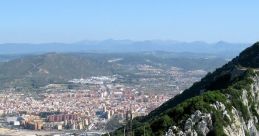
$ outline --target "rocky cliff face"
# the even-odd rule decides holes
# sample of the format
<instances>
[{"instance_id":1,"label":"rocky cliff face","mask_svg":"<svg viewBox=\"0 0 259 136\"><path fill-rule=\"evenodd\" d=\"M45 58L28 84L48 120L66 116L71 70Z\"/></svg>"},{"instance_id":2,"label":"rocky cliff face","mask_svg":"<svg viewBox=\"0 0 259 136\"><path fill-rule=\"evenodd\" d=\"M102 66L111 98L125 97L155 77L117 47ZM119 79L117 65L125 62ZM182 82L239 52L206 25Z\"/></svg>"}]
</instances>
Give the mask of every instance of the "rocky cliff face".
<instances>
[{"instance_id":1,"label":"rocky cliff face","mask_svg":"<svg viewBox=\"0 0 259 136\"><path fill-rule=\"evenodd\" d=\"M259 124L258 120L259 108L259 75L257 74L252 77L248 77L252 79L252 84L248 85L248 87L244 88L240 88L237 93L240 93L238 101L242 104L245 112L239 111L233 104L228 110L226 105L221 102L217 101L210 105L214 110L219 111L222 116L228 123L223 126L223 130L225 135L232 136L259 136ZM180 122L185 122L183 127L173 125L165 132L165 136L196 136L200 135L205 136L207 135L215 129L215 125L213 125L213 121L212 117L214 113L213 112L209 113L204 113L199 110L197 110L191 114L187 120L183 120ZM231 104L233 100L231 94L226 93L227 99L227 104Z\"/></svg>"},{"instance_id":2,"label":"rocky cliff face","mask_svg":"<svg viewBox=\"0 0 259 136\"><path fill-rule=\"evenodd\" d=\"M231 111L233 115L233 119L231 121L232 123L226 126L224 126L224 133L230 136L242 136L246 135L255 136L259 136L259 124L258 120L259 108L259 77L257 74L254 78L253 76L253 82L248 89L244 89L240 90L242 94L240 101L244 104L246 109L247 107L248 114L248 118L243 117L241 113L240 115L240 111L236 110L233 106Z\"/></svg>"}]
</instances>

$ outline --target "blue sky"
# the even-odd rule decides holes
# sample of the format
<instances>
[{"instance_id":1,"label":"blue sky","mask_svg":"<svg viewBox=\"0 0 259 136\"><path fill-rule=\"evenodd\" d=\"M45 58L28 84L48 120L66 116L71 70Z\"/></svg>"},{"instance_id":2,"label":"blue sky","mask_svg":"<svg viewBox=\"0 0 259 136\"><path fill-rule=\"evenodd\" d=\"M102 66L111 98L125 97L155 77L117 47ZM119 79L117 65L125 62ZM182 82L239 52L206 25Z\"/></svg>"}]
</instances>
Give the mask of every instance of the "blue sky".
<instances>
[{"instance_id":1,"label":"blue sky","mask_svg":"<svg viewBox=\"0 0 259 136\"><path fill-rule=\"evenodd\" d=\"M0 2L0 43L11 42L30 42L34 43L49 42L74 42L82 40L122 39L141 40L152 40L157 39L164 40L193 41L197 41L216 42L222 40L232 42L254 42L259 40L259 0L213 0L182 0L4 0Z\"/></svg>"}]
</instances>

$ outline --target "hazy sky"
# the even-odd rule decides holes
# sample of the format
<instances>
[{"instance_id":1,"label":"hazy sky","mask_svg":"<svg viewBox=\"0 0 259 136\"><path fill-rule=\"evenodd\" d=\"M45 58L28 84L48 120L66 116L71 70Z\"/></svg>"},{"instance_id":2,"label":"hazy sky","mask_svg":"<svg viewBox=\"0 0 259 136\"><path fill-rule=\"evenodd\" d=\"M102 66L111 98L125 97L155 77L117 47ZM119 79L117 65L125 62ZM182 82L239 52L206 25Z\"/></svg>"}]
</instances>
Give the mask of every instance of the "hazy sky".
<instances>
[{"instance_id":1,"label":"hazy sky","mask_svg":"<svg viewBox=\"0 0 259 136\"><path fill-rule=\"evenodd\" d=\"M150 40L154 39L188 41L196 41L198 40L210 42L215 42L221 40L233 42L253 42L259 40L259 0L214 0L212 3L212 0L2 0L0 3L0 43L9 42L32 42L36 43L43 42L71 42L83 40L123 39L142 40Z\"/></svg>"}]
</instances>

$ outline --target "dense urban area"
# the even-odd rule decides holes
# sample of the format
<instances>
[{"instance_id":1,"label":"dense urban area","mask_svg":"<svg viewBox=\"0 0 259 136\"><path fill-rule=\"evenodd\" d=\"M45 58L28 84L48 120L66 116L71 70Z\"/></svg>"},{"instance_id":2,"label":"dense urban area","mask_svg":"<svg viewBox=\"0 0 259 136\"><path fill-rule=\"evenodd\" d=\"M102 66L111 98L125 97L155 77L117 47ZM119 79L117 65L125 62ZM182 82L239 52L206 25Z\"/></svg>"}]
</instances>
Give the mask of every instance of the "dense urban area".
<instances>
[{"instance_id":1,"label":"dense urban area","mask_svg":"<svg viewBox=\"0 0 259 136\"><path fill-rule=\"evenodd\" d=\"M184 72L181 68L173 67L168 71L163 71L147 65L139 65L138 68L141 72L142 76L139 80L141 85L136 84L136 85L125 84L126 77L117 75L109 76L95 76L87 78L75 79L68 80L68 84L50 84L40 88L41 91L34 93L23 91L17 91L16 88L10 88L1 90L0 97L0 106L1 126L5 128L23 130L46 131L53 132L57 131L66 132L66 130L73 130L87 132L98 132L103 133L111 131L123 125L129 120L137 116L142 116L146 115L153 110L169 99L178 94L184 89L189 87L192 83L197 81L207 73L202 70L197 70ZM162 90L161 88L157 91L147 91L150 86L158 85L165 82L171 83ZM167 77L153 78L143 76L145 74L154 75L163 75L164 72ZM167 91L169 87L171 91Z\"/></svg>"}]
</instances>

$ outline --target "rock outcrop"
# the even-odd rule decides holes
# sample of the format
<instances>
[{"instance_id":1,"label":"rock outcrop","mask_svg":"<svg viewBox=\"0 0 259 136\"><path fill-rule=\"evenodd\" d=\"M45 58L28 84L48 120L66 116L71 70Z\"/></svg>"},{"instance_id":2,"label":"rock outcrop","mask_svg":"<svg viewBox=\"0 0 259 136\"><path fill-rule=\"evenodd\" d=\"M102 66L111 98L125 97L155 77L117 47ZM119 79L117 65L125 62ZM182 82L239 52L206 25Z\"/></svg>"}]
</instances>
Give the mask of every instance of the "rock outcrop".
<instances>
[{"instance_id":1,"label":"rock outcrop","mask_svg":"<svg viewBox=\"0 0 259 136\"><path fill-rule=\"evenodd\" d=\"M168 131L166 132L165 136L179 136L177 135L186 136L192 136L203 135L207 135L209 132L213 127L211 114L207 113L202 113L202 112L198 110L189 117L191 118L189 118L185 121L184 130L181 130L179 127L175 126L170 127Z\"/></svg>"},{"instance_id":2,"label":"rock outcrop","mask_svg":"<svg viewBox=\"0 0 259 136\"><path fill-rule=\"evenodd\" d=\"M210 105L214 109L222 114L223 118L230 121L228 121L229 123L223 126L223 130L226 135L231 136L259 136L259 132L258 128L259 124L258 120L259 102L259 76L257 75L252 78L253 82L248 88L239 90L241 94L239 101L245 106L242 108L247 108L247 117L244 117L243 112L239 111L232 105L230 109L227 109L225 105L221 102L217 101ZM197 109L188 119L184 121L185 123L184 127L175 126L175 125L170 127L166 133L165 131L165 136L205 136L214 129L212 117L213 112L211 113L203 113ZM230 103L232 97L228 93L228 103Z\"/></svg>"}]
</instances>

